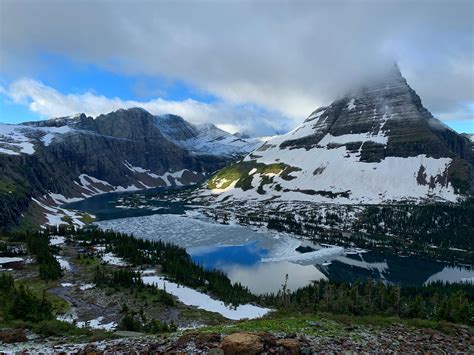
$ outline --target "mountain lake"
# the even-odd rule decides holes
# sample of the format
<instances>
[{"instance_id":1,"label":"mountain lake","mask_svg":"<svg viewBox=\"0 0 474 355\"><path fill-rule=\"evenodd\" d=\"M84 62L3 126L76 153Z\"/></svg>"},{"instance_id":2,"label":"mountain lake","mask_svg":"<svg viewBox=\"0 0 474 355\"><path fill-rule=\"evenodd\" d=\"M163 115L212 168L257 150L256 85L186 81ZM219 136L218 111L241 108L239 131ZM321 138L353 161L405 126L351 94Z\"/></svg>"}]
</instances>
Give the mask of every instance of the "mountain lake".
<instances>
[{"instance_id":1,"label":"mountain lake","mask_svg":"<svg viewBox=\"0 0 474 355\"><path fill-rule=\"evenodd\" d=\"M453 282L474 282L474 267L470 265L456 265L416 256L403 256L362 249L344 249L340 247L314 244L297 236L256 227L233 224L220 224L198 212L199 206L186 203L184 199L171 197L176 193L186 193L186 188L158 188L137 192L107 193L76 202L67 204L62 207L93 213L96 219L94 225L103 229L110 229L131 234L137 237L153 240L160 239L178 244L186 249L194 261L209 269L215 268L224 271L233 282L239 282L258 294L277 292L286 284L288 289L294 290L317 280L326 279L352 282L358 279L370 278L396 284L420 285L434 281ZM300 245L311 252L301 253L296 250Z\"/></svg>"}]
</instances>

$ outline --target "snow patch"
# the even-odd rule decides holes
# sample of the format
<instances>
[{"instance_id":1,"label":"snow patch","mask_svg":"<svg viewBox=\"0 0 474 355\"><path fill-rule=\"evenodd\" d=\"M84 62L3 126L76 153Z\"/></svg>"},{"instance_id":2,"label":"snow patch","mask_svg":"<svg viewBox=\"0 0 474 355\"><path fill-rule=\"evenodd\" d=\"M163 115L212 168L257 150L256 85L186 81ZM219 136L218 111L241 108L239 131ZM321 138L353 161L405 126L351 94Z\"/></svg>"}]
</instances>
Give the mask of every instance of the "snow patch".
<instances>
[{"instance_id":1,"label":"snow patch","mask_svg":"<svg viewBox=\"0 0 474 355\"><path fill-rule=\"evenodd\" d=\"M253 319L261 317L271 311L270 309L264 308L249 304L241 305L235 307L226 305L221 301L213 299L208 295L199 292L193 289L168 281L164 277L158 276L151 276L147 275L142 276L143 282L148 285L152 285L169 293L177 297L179 301L189 306L194 306L200 309L221 314L223 316L229 319L235 320L246 319Z\"/></svg>"},{"instance_id":2,"label":"snow patch","mask_svg":"<svg viewBox=\"0 0 474 355\"><path fill-rule=\"evenodd\" d=\"M61 269L66 271L70 271L72 269L70 263L64 257L60 256L55 256L56 259L60 265Z\"/></svg>"}]
</instances>

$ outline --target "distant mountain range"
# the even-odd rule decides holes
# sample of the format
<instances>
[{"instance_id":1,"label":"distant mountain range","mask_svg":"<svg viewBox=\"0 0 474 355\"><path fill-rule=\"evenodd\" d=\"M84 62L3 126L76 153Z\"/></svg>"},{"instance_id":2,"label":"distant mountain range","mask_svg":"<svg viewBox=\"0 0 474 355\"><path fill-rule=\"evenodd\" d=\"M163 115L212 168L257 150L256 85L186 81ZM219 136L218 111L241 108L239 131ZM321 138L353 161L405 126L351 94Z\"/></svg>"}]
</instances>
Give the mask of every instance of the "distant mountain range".
<instances>
[{"instance_id":1,"label":"distant mountain range","mask_svg":"<svg viewBox=\"0 0 474 355\"><path fill-rule=\"evenodd\" d=\"M381 204L405 202L423 202L444 201L453 202L473 192L474 182L474 159L473 144L468 135L458 134L433 117L423 105L419 97L402 76L396 65L390 72L367 85L325 107L318 108L297 128L286 134L274 137L240 161L223 169L211 179L208 185L211 194L216 195L216 201L279 201L305 201L341 204Z\"/></svg>"},{"instance_id":2,"label":"distant mountain range","mask_svg":"<svg viewBox=\"0 0 474 355\"><path fill-rule=\"evenodd\" d=\"M197 183L217 172L209 181L205 195L212 195L213 201L304 201L335 204L387 204L405 202L455 202L472 193L474 188L474 157L472 136L457 134L432 116L395 66L387 75L332 103L316 110L298 127L289 133L264 139L246 138L228 133L210 124L195 125L174 114L155 116L141 108L123 109L93 118L83 114L15 125L0 124L0 228L17 224L24 215L35 224L54 224L72 220L78 225L80 216L59 207L62 203L114 191L131 191L162 186L177 186Z\"/></svg>"},{"instance_id":3,"label":"distant mountain range","mask_svg":"<svg viewBox=\"0 0 474 355\"><path fill-rule=\"evenodd\" d=\"M0 124L0 227L18 223L20 216L34 207L36 216L43 215L53 224L58 221L57 213L68 214L55 208L61 203L91 196L105 192L135 190L161 186L180 186L198 182L236 158L244 156L262 143L257 139L244 139L221 130L213 125L194 125L175 115L154 116L140 107L113 112L93 118L83 114L15 125Z\"/></svg>"}]
</instances>

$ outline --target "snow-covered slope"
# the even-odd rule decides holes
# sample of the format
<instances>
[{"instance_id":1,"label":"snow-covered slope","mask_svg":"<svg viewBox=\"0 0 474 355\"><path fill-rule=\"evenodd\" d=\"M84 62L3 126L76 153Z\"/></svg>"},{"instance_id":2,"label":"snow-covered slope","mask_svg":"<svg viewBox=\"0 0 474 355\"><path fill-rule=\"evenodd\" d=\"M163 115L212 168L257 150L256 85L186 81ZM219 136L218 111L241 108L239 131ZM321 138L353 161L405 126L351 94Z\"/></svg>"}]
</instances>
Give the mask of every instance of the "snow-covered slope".
<instances>
[{"instance_id":1,"label":"snow-covered slope","mask_svg":"<svg viewBox=\"0 0 474 355\"><path fill-rule=\"evenodd\" d=\"M35 151L34 144L40 144L46 146L52 143L52 141L67 133L71 133L73 129L67 126L57 127L33 127L22 125L15 125L1 124L0 122L0 154L16 155L23 154L33 154Z\"/></svg>"},{"instance_id":2,"label":"snow-covered slope","mask_svg":"<svg viewBox=\"0 0 474 355\"><path fill-rule=\"evenodd\" d=\"M185 121L182 117L174 115L163 115L156 118L157 124L161 132L169 139L180 146L197 154L227 155L228 156L241 156L247 154L260 146L264 142L259 138L241 138L220 129L212 124L203 124L195 125Z\"/></svg>"},{"instance_id":3,"label":"snow-covered slope","mask_svg":"<svg viewBox=\"0 0 474 355\"><path fill-rule=\"evenodd\" d=\"M299 127L284 135L274 137L246 157L243 161L223 169L210 180L209 187L218 200L228 199L247 200L292 200L347 204L374 204L407 201L417 202L428 201L456 201L460 195L468 193L470 181L470 142L464 137L449 129L436 119L423 107L419 98L395 67L387 76L348 96L313 112Z\"/></svg>"}]
</instances>

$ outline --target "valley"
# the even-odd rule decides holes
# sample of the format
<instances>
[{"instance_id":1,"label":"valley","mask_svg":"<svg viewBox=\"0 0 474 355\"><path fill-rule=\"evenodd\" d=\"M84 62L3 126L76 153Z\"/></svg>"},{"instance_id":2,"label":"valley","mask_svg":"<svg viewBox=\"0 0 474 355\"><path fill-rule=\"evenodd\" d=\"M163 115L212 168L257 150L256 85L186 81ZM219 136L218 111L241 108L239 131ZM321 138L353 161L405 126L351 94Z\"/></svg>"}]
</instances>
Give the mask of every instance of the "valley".
<instances>
[{"instance_id":1,"label":"valley","mask_svg":"<svg viewBox=\"0 0 474 355\"><path fill-rule=\"evenodd\" d=\"M431 115L395 65L384 77L312 112L302 124L289 133L263 138L251 138L230 134L211 124L191 124L175 114L154 115L141 108L120 109L94 118L83 114L15 125L0 125L0 323L0 342L47 352L52 348L86 352L100 349L142 347L159 351L237 351L228 347L234 335L259 346L259 351L290 353L328 349L376 350L379 346L388 351L440 350L461 351L472 348L474 257L473 143L468 136L454 132ZM13 349L11 345L0 344L0 351Z\"/></svg>"}]
</instances>

